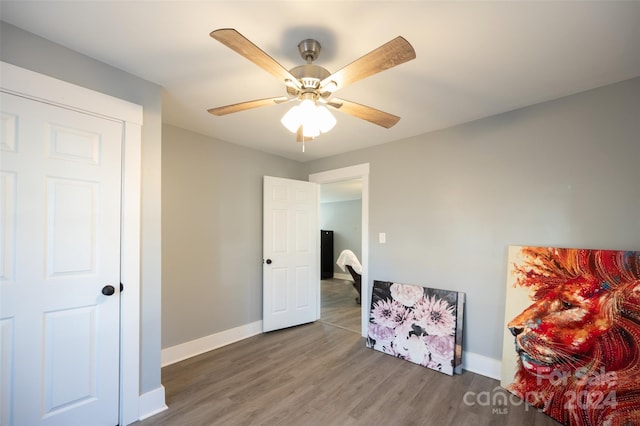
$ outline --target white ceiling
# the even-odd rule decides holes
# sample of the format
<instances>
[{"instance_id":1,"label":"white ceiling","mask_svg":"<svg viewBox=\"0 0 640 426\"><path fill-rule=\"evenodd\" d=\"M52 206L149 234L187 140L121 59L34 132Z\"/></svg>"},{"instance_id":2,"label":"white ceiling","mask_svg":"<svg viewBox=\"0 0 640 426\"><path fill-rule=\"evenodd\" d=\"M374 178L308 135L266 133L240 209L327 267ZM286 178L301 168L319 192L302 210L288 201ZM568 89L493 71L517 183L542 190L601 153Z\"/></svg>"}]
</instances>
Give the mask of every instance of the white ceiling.
<instances>
[{"instance_id":1,"label":"white ceiling","mask_svg":"<svg viewBox=\"0 0 640 426\"><path fill-rule=\"evenodd\" d=\"M0 13L2 20L163 86L163 122L213 137L301 161L307 161L405 138L635 77L640 75L640 1L468 1L241 1L63 1L1 0ZM235 28L288 69L303 63L296 46L303 38L317 38L323 49L316 63L333 72L400 34L414 46L418 58L360 81L337 92L337 96L399 115L402 120L389 130L335 111L338 123L332 131L306 144L306 153L279 121L291 104L269 106L220 117L207 114L207 108L284 94L284 85L274 77L208 36L213 29Z\"/></svg>"}]
</instances>

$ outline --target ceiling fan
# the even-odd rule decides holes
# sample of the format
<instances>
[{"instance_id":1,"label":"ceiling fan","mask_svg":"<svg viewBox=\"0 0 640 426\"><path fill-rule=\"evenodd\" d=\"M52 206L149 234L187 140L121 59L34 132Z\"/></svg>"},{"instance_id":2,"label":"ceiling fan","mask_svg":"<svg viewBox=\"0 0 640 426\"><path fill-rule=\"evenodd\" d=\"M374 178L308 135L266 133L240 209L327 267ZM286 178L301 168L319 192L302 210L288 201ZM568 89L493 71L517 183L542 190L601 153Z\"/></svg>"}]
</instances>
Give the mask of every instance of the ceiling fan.
<instances>
[{"instance_id":1,"label":"ceiling fan","mask_svg":"<svg viewBox=\"0 0 640 426\"><path fill-rule=\"evenodd\" d=\"M361 57L332 74L324 68L312 63L318 57L321 47L319 42L313 39L302 40L298 45L299 54L307 63L288 70L237 31L230 28L212 30L210 36L262 68L284 82L287 95L244 102L208 109L209 113L219 116L264 106L279 104L297 100L301 101L300 105L293 108L283 117L283 124L297 135L297 141L302 142L312 140L321 132L328 131L336 121L324 106L328 106L339 111L387 128L394 126L401 118L368 106L332 96L334 92L364 78L401 64L415 58L416 54L410 43L402 37L397 37ZM329 120L320 124L300 118L305 108L315 111L319 119Z\"/></svg>"}]
</instances>

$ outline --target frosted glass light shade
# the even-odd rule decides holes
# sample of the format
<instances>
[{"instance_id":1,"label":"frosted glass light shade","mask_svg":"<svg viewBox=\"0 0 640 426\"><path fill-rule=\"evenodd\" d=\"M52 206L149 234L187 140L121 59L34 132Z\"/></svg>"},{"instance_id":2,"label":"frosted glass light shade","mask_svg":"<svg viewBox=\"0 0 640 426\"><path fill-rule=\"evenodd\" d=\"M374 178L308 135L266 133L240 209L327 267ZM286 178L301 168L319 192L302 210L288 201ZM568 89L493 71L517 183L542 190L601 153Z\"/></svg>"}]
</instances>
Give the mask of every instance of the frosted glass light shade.
<instances>
[{"instance_id":1,"label":"frosted glass light shade","mask_svg":"<svg viewBox=\"0 0 640 426\"><path fill-rule=\"evenodd\" d=\"M282 117L281 122L290 132L295 133L301 122L300 111L300 105L295 105Z\"/></svg>"},{"instance_id":2,"label":"frosted glass light shade","mask_svg":"<svg viewBox=\"0 0 640 426\"><path fill-rule=\"evenodd\" d=\"M304 137L314 138L319 136L320 132L325 133L332 129L336 125L336 120L327 108L323 106L318 106L311 100L305 99L300 104L293 107L282 117L281 122L291 133L296 133L302 125Z\"/></svg>"},{"instance_id":3,"label":"frosted glass light shade","mask_svg":"<svg viewBox=\"0 0 640 426\"><path fill-rule=\"evenodd\" d=\"M316 107L316 117L315 119L321 132L325 133L331 130L335 126L336 122L335 118L326 107L321 105Z\"/></svg>"}]
</instances>

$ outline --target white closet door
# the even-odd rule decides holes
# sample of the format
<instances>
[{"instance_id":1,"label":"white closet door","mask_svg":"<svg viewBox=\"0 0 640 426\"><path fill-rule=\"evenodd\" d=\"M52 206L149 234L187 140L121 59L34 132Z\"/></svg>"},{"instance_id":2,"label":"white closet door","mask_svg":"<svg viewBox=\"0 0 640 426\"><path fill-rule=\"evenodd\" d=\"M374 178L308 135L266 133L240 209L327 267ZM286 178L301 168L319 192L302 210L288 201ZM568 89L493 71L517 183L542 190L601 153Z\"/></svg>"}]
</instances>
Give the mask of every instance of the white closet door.
<instances>
[{"instance_id":1,"label":"white closet door","mask_svg":"<svg viewBox=\"0 0 640 426\"><path fill-rule=\"evenodd\" d=\"M123 130L121 123L3 93L0 142L1 166L0 229L0 288L2 295L0 304L1 358L2 425L118 425L119 377L121 157Z\"/></svg>"}]
</instances>

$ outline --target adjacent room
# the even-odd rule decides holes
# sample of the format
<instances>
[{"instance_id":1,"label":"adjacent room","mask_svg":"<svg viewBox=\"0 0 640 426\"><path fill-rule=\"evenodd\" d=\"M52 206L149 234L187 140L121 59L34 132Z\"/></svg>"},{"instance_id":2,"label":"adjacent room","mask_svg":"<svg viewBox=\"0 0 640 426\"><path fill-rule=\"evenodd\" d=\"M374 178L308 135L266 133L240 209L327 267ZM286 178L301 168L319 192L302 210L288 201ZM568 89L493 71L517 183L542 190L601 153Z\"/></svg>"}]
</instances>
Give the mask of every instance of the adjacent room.
<instances>
[{"instance_id":1,"label":"adjacent room","mask_svg":"<svg viewBox=\"0 0 640 426\"><path fill-rule=\"evenodd\" d=\"M640 424L640 56L640 1L115 1L0 1L1 171L0 222L1 425L212 425L216 424L331 425L556 425Z\"/></svg>"}]
</instances>

